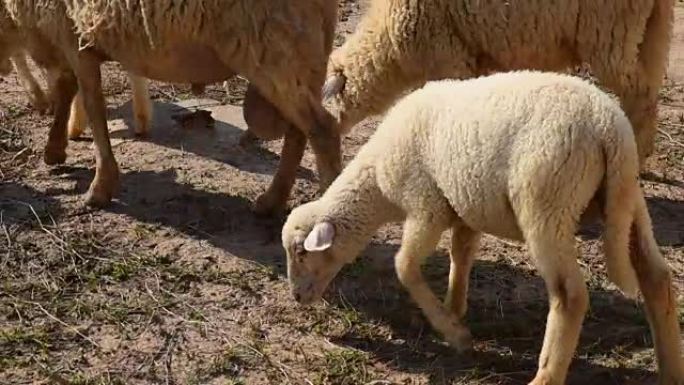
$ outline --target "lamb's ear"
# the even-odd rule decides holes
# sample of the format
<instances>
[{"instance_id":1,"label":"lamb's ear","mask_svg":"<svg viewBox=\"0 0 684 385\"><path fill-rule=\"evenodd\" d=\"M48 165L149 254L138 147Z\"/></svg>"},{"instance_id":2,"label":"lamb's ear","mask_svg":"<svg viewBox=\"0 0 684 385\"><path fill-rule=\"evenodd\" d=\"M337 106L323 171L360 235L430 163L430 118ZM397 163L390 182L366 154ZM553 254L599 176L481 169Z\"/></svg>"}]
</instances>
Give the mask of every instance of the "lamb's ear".
<instances>
[{"instance_id":1,"label":"lamb's ear","mask_svg":"<svg viewBox=\"0 0 684 385\"><path fill-rule=\"evenodd\" d=\"M325 221L315 225L304 241L304 247L306 251L322 251L326 250L332 246L335 234L335 230L333 225L329 222Z\"/></svg>"}]
</instances>

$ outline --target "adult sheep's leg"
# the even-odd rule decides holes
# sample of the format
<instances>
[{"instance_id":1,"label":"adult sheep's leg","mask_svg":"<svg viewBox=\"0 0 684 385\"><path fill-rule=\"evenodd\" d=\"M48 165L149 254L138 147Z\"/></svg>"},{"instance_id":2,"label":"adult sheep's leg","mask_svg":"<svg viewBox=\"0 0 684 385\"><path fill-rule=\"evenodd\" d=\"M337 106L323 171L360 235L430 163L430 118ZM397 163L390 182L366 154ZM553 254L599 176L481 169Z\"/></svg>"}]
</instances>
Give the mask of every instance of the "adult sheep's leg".
<instances>
[{"instance_id":1,"label":"adult sheep's leg","mask_svg":"<svg viewBox=\"0 0 684 385\"><path fill-rule=\"evenodd\" d=\"M531 229L525 229L525 235L530 251L545 282L549 296L549 310L543 344L539 359L538 369L535 377L530 385L561 385L565 383L568 369L578 342L582 322L589 303L588 293L578 264L572 231L563 231L563 226L549 222L548 226L541 226ZM530 222L522 220L522 226Z\"/></svg>"},{"instance_id":2,"label":"adult sheep's leg","mask_svg":"<svg viewBox=\"0 0 684 385\"><path fill-rule=\"evenodd\" d=\"M275 140L283 137L286 131L290 128L290 124L284 118L274 105L272 104L261 95L254 85L249 84L245 96L243 108L243 116L249 129L240 137L240 144L245 145L250 141L259 138L263 140Z\"/></svg>"},{"instance_id":3,"label":"adult sheep's leg","mask_svg":"<svg viewBox=\"0 0 684 385\"><path fill-rule=\"evenodd\" d=\"M131 84L133 96L132 104L133 108L135 125L134 129L136 134L142 136L148 135L152 119L153 109L149 94L147 79L130 73L128 73L129 80Z\"/></svg>"},{"instance_id":4,"label":"adult sheep's leg","mask_svg":"<svg viewBox=\"0 0 684 385\"><path fill-rule=\"evenodd\" d=\"M621 104L633 127L637 143L640 164L643 168L645 160L653 153L654 149L655 138L657 131L657 101L660 84L644 84L637 78L642 75L634 75L635 84L622 84L618 85L613 88L614 92L620 97Z\"/></svg>"},{"instance_id":5,"label":"adult sheep's leg","mask_svg":"<svg viewBox=\"0 0 684 385\"><path fill-rule=\"evenodd\" d=\"M421 264L427 256L434 251L442 232L446 228L446 224L440 228L434 221L427 218L414 218L410 217L405 221L401 247L395 258L395 265L397 274L400 281L409 292L412 298L421 309L434 329L441 333L449 344L461 351L470 349L472 345L470 331L460 323L458 319L443 306L427 284L421 272Z\"/></svg>"},{"instance_id":6,"label":"adult sheep's leg","mask_svg":"<svg viewBox=\"0 0 684 385\"><path fill-rule=\"evenodd\" d=\"M135 131L137 135L144 136L148 134L150 125L152 120L152 106L149 95L147 79L129 73L129 80L131 84L133 96L132 102L133 106ZM82 135L87 125L87 119L82 94L79 92L71 104L71 110L68 127L69 139L76 139Z\"/></svg>"},{"instance_id":7,"label":"adult sheep's leg","mask_svg":"<svg viewBox=\"0 0 684 385\"><path fill-rule=\"evenodd\" d=\"M86 196L86 204L94 206L103 206L109 203L119 185L119 170L110 145L107 125L105 103L101 87L101 81L100 60L86 50L78 52L77 71L79 88L82 94L85 108L88 115L96 149L96 168L95 177Z\"/></svg>"},{"instance_id":8,"label":"adult sheep's leg","mask_svg":"<svg viewBox=\"0 0 684 385\"><path fill-rule=\"evenodd\" d=\"M285 207L288 198L296 177L296 171L302 159L306 145L306 137L297 129L291 127L286 133L278 169L267 191L257 198L255 205L255 211L260 214L277 213L282 211Z\"/></svg>"},{"instance_id":9,"label":"adult sheep's leg","mask_svg":"<svg viewBox=\"0 0 684 385\"><path fill-rule=\"evenodd\" d=\"M680 346L681 339L680 328L677 315L676 296L672 287L672 275L654 240L652 228L644 200L640 198L637 208L636 222L632 229L630 243L630 258L637 274L639 284L644 300L655 348L659 370L659 385L684 385L684 364L682 360Z\"/></svg>"},{"instance_id":10,"label":"adult sheep's leg","mask_svg":"<svg viewBox=\"0 0 684 385\"><path fill-rule=\"evenodd\" d=\"M15 69L26 90L28 91L31 105L39 111L44 113L48 111L50 107L50 103L44 92L31 72L26 61L26 56L23 52L12 56L12 60Z\"/></svg>"},{"instance_id":11,"label":"adult sheep's leg","mask_svg":"<svg viewBox=\"0 0 684 385\"><path fill-rule=\"evenodd\" d=\"M341 138L335 127L335 123L331 115L319 104L313 104L311 107L313 118L313 126L309 133L309 139L315 155L321 191L325 191L340 173L342 169L341 152Z\"/></svg>"},{"instance_id":12,"label":"adult sheep's leg","mask_svg":"<svg viewBox=\"0 0 684 385\"><path fill-rule=\"evenodd\" d=\"M478 247L481 234L461 222L452 226L452 234L450 255L451 261L448 288L444 303L446 308L450 309L458 318L464 317L467 309L467 297L469 278L475 255Z\"/></svg>"},{"instance_id":13,"label":"adult sheep's leg","mask_svg":"<svg viewBox=\"0 0 684 385\"><path fill-rule=\"evenodd\" d=\"M75 139L81 136L85 130L87 123L87 118L84 105L82 93L78 92L75 97L71 103L71 110L69 118L68 127L68 135L70 139Z\"/></svg>"},{"instance_id":14,"label":"adult sheep's leg","mask_svg":"<svg viewBox=\"0 0 684 385\"><path fill-rule=\"evenodd\" d=\"M45 163L49 165L65 163L66 155L67 139L66 135L67 127L67 121L69 117L69 106L77 90L77 83L75 75L71 71L63 70L49 69L52 89L51 96L53 99L54 113L53 122L49 132L48 139L45 149L44 158Z\"/></svg>"}]
</instances>

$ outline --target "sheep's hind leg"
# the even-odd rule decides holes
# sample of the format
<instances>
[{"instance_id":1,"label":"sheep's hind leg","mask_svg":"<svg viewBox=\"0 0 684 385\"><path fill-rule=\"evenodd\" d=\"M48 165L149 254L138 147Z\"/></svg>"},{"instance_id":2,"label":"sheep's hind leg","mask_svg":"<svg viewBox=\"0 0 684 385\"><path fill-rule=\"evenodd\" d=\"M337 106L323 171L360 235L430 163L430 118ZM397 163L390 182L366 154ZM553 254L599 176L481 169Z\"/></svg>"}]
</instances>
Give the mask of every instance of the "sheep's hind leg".
<instances>
[{"instance_id":1,"label":"sheep's hind leg","mask_svg":"<svg viewBox=\"0 0 684 385\"><path fill-rule=\"evenodd\" d=\"M133 96L132 101L134 116L134 120L135 124L134 129L136 135L141 136L146 136L149 134L150 126L152 122L153 109L149 94L147 79L130 73L128 73L129 80L131 84Z\"/></svg>"},{"instance_id":2,"label":"sheep's hind leg","mask_svg":"<svg viewBox=\"0 0 684 385\"><path fill-rule=\"evenodd\" d=\"M254 209L256 213L264 215L278 213L283 211L295 180L297 170L303 156L306 145L306 136L294 127L291 127L286 133L278 169L267 191L257 198Z\"/></svg>"},{"instance_id":3,"label":"sheep's hind leg","mask_svg":"<svg viewBox=\"0 0 684 385\"><path fill-rule=\"evenodd\" d=\"M684 385L684 365L682 361L680 345L681 340L679 323L677 315L676 296L672 287L672 275L666 261L659 252L658 247L653 237L652 228L644 200L640 197L636 218L636 225L632 227L630 243L630 258L637 274L640 289L643 295L646 310L654 342L659 371L659 385Z\"/></svg>"},{"instance_id":4,"label":"sheep's hind leg","mask_svg":"<svg viewBox=\"0 0 684 385\"><path fill-rule=\"evenodd\" d=\"M50 108L50 102L30 70L27 63L25 54L23 52L12 56L12 61L16 71L20 79L29 93L29 96L32 106L42 113L47 112Z\"/></svg>"},{"instance_id":5,"label":"sheep's hind leg","mask_svg":"<svg viewBox=\"0 0 684 385\"><path fill-rule=\"evenodd\" d=\"M119 170L110 143L106 117L105 102L101 87L100 60L86 50L78 51L77 70L80 91L82 94L85 108L88 115L96 149L96 168L95 177L86 196L86 204L98 207L108 204L118 188L119 180Z\"/></svg>"},{"instance_id":6,"label":"sheep's hind leg","mask_svg":"<svg viewBox=\"0 0 684 385\"><path fill-rule=\"evenodd\" d=\"M467 298L469 278L471 270L479 243L481 233L474 230L461 222L452 226L452 234L450 256L451 261L448 288L444 303L445 307L451 310L453 314L459 318L463 318L467 310Z\"/></svg>"},{"instance_id":7,"label":"sheep's hind leg","mask_svg":"<svg viewBox=\"0 0 684 385\"><path fill-rule=\"evenodd\" d=\"M240 137L240 145L245 146L259 138L265 140L275 140L283 137L291 125L282 115L276 107L261 95L254 85L250 83L246 92L243 105L243 116L248 128L246 132Z\"/></svg>"},{"instance_id":8,"label":"sheep's hind leg","mask_svg":"<svg viewBox=\"0 0 684 385\"><path fill-rule=\"evenodd\" d=\"M80 137L83 133L87 125L87 118L84 104L82 94L80 90L73 99L71 103L71 111L69 116L68 127L68 135L70 139L76 139Z\"/></svg>"},{"instance_id":9,"label":"sheep's hind leg","mask_svg":"<svg viewBox=\"0 0 684 385\"><path fill-rule=\"evenodd\" d=\"M535 378L529 385L561 385L565 383L568 369L578 342L582 322L588 306L588 293L580 270L577 262L573 231L559 231L563 228L556 224L540 227L533 229L525 234L528 245L539 271L545 282L549 296L549 310L543 344L539 359L538 369Z\"/></svg>"},{"instance_id":10,"label":"sheep's hind leg","mask_svg":"<svg viewBox=\"0 0 684 385\"><path fill-rule=\"evenodd\" d=\"M75 75L70 71L65 70L49 69L52 84L51 85L52 90L51 95L53 99L54 113L53 122L49 132L48 139L45 149L44 156L45 163L49 165L65 163L66 159L66 155L67 139L66 135L67 129L67 121L69 117L69 106L77 90L77 83Z\"/></svg>"},{"instance_id":11,"label":"sheep's hind leg","mask_svg":"<svg viewBox=\"0 0 684 385\"><path fill-rule=\"evenodd\" d=\"M398 278L428 319L433 328L444 335L445 340L459 351L471 350L472 344L471 336L468 329L460 323L458 319L443 306L427 284L421 272L421 264L427 256L434 251L442 232L448 224L439 225L435 223L434 218L410 218L405 221L401 247L395 258L395 265Z\"/></svg>"}]
</instances>

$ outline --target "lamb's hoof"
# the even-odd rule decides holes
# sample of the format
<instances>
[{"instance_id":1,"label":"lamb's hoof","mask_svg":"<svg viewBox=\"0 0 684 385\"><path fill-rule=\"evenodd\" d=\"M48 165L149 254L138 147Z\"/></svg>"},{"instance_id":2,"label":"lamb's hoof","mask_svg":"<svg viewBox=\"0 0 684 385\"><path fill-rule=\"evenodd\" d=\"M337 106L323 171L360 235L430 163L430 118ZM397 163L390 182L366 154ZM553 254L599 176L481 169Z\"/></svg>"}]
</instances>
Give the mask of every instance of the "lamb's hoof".
<instances>
[{"instance_id":1,"label":"lamb's hoof","mask_svg":"<svg viewBox=\"0 0 684 385\"><path fill-rule=\"evenodd\" d=\"M547 375L543 375L537 374L537 376L527 385L555 385L555 384ZM558 383L561 384L563 383Z\"/></svg>"},{"instance_id":2,"label":"lamb's hoof","mask_svg":"<svg viewBox=\"0 0 684 385\"><path fill-rule=\"evenodd\" d=\"M473 350L473 342L471 334L466 327L460 326L455 332L449 335L444 336L446 341L450 346L454 348L460 353L471 353Z\"/></svg>"},{"instance_id":3,"label":"lamb's hoof","mask_svg":"<svg viewBox=\"0 0 684 385\"><path fill-rule=\"evenodd\" d=\"M61 148L59 149L47 147L44 153L44 161L47 165L51 165L62 164L66 162L67 155L65 149Z\"/></svg>"},{"instance_id":4,"label":"lamb's hoof","mask_svg":"<svg viewBox=\"0 0 684 385\"><path fill-rule=\"evenodd\" d=\"M285 210L286 204L286 200L283 200L279 195L274 193L270 189L257 198L253 208L253 210L257 215L262 216L277 216L282 214Z\"/></svg>"}]
</instances>

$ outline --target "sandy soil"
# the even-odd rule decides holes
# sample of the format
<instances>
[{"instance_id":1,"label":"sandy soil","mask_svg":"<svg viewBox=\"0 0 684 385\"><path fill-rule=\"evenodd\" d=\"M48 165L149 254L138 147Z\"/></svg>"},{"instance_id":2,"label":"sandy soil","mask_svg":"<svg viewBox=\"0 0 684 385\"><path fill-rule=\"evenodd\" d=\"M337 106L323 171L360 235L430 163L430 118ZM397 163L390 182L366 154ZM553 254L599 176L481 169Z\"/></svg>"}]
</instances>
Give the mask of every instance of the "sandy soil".
<instances>
[{"instance_id":1,"label":"sandy soil","mask_svg":"<svg viewBox=\"0 0 684 385\"><path fill-rule=\"evenodd\" d=\"M15 75L0 80L0 383L7 384L459 384L526 384L534 374L547 308L544 284L534 271L524 247L486 237L472 275L468 320L476 341L475 356L461 357L442 343L396 281L391 263L402 232L397 224L382 228L358 262L345 269L328 291L325 304L309 308L297 307L289 295L285 274L285 256L279 241L280 220L257 218L250 211L251 202L266 188L277 165L281 142L262 143L243 150L237 143L243 125L240 108L245 82L236 78L227 94L218 86L209 87L203 100L190 100L189 88L153 83L156 119L150 138L138 140L130 132L130 90L118 65L105 65L105 80L114 150L122 172L122 187L117 200L103 211L84 208L81 199L93 175L94 161L90 136L69 143L67 164L48 168L41 159L50 119L31 110ZM646 318L641 308L608 288L596 230L587 228L580 237L581 261L591 292L591 304L568 384L654 384L654 359ZM684 289L684 74L684 8L679 8L667 87L663 90L657 151L643 182L661 248L673 267L679 292ZM289 207L313 198L317 186L313 156L307 151ZM169 118L172 113L197 107L214 111L215 127L180 127ZM364 9L356 0L342 0L338 44L351 31ZM443 245L424 269L438 291L443 291L448 267ZM374 121L369 120L344 139L345 161L350 159L373 131Z\"/></svg>"}]
</instances>

